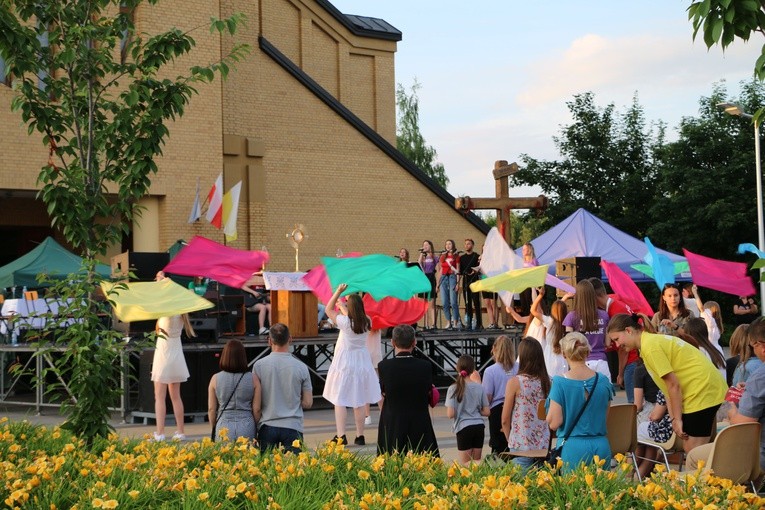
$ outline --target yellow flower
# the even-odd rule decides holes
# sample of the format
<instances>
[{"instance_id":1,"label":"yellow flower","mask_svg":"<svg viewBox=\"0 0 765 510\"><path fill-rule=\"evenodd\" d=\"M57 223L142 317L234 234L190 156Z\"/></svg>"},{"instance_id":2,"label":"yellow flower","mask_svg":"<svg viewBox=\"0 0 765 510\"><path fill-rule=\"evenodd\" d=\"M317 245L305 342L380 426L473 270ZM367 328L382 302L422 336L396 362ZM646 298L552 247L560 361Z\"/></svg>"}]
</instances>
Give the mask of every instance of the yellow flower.
<instances>
[{"instance_id":1,"label":"yellow flower","mask_svg":"<svg viewBox=\"0 0 765 510\"><path fill-rule=\"evenodd\" d=\"M410 493L410 489L407 487L405 487L402 492L403 497L408 497Z\"/></svg>"},{"instance_id":2,"label":"yellow flower","mask_svg":"<svg viewBox=\"0 0 765 510\"><path fill-rule=\"evenodd\" d=\"M21 450L21 446L17 444L13 444L9 447L9 451L12 453L15 453Z\"/></svg>"},{"instance_id":3,"label":"yellow flower","mask_svg":"<svg viewBox=\"0 0 765 510\"><path fill-rule=\"evenodd\" d=\"M434 485L431 483L421 485L427 494L429 494L433 493L436 489L435 485Z\"/></svg>"},{"instance_id":4,"label":"yellow flower","mask_svg":"<svg viewBox=\"0 0 765 510\"><path fill-rule=\"evenodd\" d=\"M113 499L104 502L102 508L109 509L116 509L119 504L117 500Z\"/></svg>"},{"instance_id":5,"label":"yellow flower","mask_svg":"<svg viewBox=\"0 0 765 510\"><path fill-rule=\"evenodd\" d=\"M141 491L136 490L132 490L128 492L128 494L132 499L136 499L139 496L140 492Z\"/></svg>"},{"instance_id":6,"label":"yellow flower","mask_svg":"<svg viewBox=\"0 0 765 510\"><path fill-rule=\"evenodd\" d=\"M198 500L202 501L206 501L209 497L209 493L207 492L203 492L199 494L198 499Z\"/></svg>"},{"instance_id":7,"label":"yellow flower","mask_svg":"<svg viewBox=\"0 0 765 510\"><path fill-rule=\"evenodd\" d=\"M585 480L586 484L590 487L592 487L594 483L594 475L590 473L587 473L585 476Z\"/></svg>"},{"instance_id":8,"label":"yellow flower","mask_svg":"<svg viewBox=\"0 0 765 510\"><path fill-rule=\"evenodd\" d=\"M200 487L196 478L190 478L188 479L187 479L185 484L186 490L190 491L194 490L198 490Z\"/></svg>"},{"instance_id":9,"label":"yellow flower","mask_svg":"<svg viewBox=\"0 0 765 510\"><path fill-rule=\"evenodd\" d=\"M663 510L664 508L668 506L668 502L664 500L654 500L653 505L653 509L656 510Z\"/></svg>"},{"instance_id":10,"label":"yellow flower","mask_svg":"<svg viewBox=\"0 0 765 510\"><path fill-rule=\"evenodd\" d=\"M294 448L299 448L301 447L301 443L299 439L295 439L292 443L291 446Z\"/></svg>"},{"instance_id":11,"label":"yellow flower","mask_svg":"<svg viewBox=\"0 0 765 510\"><path fill-rule=\"evenodd\" d=\"M370 473L364 470L359 470L358 473L358 477L363 480L368 480L370 477Z\"/></svg>"},{"instance_id":12,"label":"yellow flower","mask_svg":"<svg viewBox=\"0 0 765 510\"><path fill-rule=\"evenodd\" d=\"M103 508L103 504L104 504L103 500L100 498L95 498L92 502L92 507L97 508Z\"/></svg>"}]
</instances>

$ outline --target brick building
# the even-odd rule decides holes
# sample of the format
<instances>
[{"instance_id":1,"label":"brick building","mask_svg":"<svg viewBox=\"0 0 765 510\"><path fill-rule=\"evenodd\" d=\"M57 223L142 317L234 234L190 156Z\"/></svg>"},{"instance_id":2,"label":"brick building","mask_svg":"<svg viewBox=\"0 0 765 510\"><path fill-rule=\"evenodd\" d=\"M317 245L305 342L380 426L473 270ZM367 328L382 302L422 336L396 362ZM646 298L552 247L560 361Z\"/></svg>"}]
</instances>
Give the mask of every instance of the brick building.
<instances>
[{"instance_id":1,"label":"brick building","mask_svg":"<svg viewBox=\"0 0 765 510\"><path fill-rule=\"evenodd\" d=\"M307 237L300 250L300 269L304 271L338 250L396 254L402 246L415 253L424 239L431 239L439 249L447 238L456 239L459 248L464 237L473 237L480 248L488 228L473 215L465 216L454 209L454 198L394 150L396 129L394 55L402 33L381 19L342 14L326 0L164 0L153 6L144 3L134 16L138 31L152 33L175 26L183 30L202 27L193 33L198 45L190 58L177 64L184 67L217 60L232 42L205 29L211 16L224 17L234 12L244 12L249 20L236 37L252 45L252 52L225 81L200 86L184 116L169 127L170 135L149 195L143 200L144 214L122 246L115 246L110 255L125 251L165 251L175 240L200 235L222 242L223 234L205 222L187 223L198 179L204 197L219 173L224 172L225 190L243 179L238 226L239 238L229 245L246 249L268 248L272 256L271 270L294 270L294 252L285 236L298 223L305 225ZM62 238L52 229L43 204L35 200L36 177L47 159L47 149L36 136L28 136L19 115L10 111L13 90L0 84L0 228L0 265L28 251L47 235Z\"/></svg>"}]
</instances>

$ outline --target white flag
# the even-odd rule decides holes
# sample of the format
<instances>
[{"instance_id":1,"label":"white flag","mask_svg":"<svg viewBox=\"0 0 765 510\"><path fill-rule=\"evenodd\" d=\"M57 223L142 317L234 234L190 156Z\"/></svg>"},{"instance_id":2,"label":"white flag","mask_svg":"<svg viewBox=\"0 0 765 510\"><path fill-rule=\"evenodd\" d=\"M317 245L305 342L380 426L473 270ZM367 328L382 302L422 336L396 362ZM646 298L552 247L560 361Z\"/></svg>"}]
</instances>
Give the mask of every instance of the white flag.
<instances>
[{"instance_id":1,"label":"white flag","mask_svg":"<svg viewBox=\"0 0 765 510\"><path fill-rule=\"evenodd\" d=\"M199 178L197 180L196 193L194 202L188 219L188 223L193 223L197 221L201 216L200 191L200 183Z\"/></svg>"}]
</instances>

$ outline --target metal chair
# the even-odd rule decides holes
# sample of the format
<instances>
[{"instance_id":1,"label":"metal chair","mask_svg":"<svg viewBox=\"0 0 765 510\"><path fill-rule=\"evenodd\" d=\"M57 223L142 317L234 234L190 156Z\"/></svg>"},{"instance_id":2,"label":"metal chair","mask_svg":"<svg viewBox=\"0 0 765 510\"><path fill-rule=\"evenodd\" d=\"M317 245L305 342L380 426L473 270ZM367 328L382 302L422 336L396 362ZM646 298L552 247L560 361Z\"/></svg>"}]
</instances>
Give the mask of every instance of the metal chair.
<instances>
[{"instance_id":1,"label":"metal chair","mask_svg":"<svg viewBox=\"0 0 765 510\"><path fill-rule=\"evenodd\" d=\"M637 412L635 404L620 404L609 407L607 418L607 434L612 454L620 453L632 458L634 468L639 480L641 479L638 467L637 458L635 452L638 444L637 435L637 425L636 418Z\"/></svg>"},{"instance_id":2,"label":"metal chair","mask_svg":"<svg viewBox=\"0 0 765 510\"><path fill-rule=\"evenodd\" d=\"M671 469L669 457L673 455L679 456L678 465L677 467L678 471L682 471L685 464L686 458L683 441L674 431L669 439L664 443L659 443L649 440L639 440L638 444L643 446L656 448L662 456L663 462L667 470ZM710 439L710 443L715 440L717 433L717 425L716 418L713 418L713 424ZM637 456L638 459L645 460L658 464L660 462L655 459L651 458Z\"/></svg>"}]
</instances>

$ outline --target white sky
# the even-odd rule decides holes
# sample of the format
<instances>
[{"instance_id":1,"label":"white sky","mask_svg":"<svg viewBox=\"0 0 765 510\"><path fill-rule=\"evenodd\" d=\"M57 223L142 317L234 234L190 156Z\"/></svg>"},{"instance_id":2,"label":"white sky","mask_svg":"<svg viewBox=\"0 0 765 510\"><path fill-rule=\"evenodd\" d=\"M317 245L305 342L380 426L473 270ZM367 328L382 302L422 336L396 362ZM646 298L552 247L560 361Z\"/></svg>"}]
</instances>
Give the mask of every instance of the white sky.
<instances>
[{"instance_id":1,"label":"white sky","mask_svg":"<svg viewBox=\"0 0 765 510\"><path fill-rule=\"evenodd\" d=\"M740 80L749 79L763 39L755 35L750 43L735 42L724 54L718 46L707 50L701 39L694 42L686 10L692 0L577 0L520 1L516 0L488 0L469 2L450 0L330 0L342 13L382 18L404 33L396 54L396 81L409 89L416 78L421 85L419 93L421 131L427 143L435 148L450 180L448 191L454 195L494 196L494 184L491 172L495 160L518 161L522 152L538 159L555 159L559 156L552 139L570 119L566 103L577 93L592 91L599 107L614 103L619 111L625 111L636 93L649 123L660 119L668 124L668 138L673 139L682 116L697 116L699 98L711 95L713 84L725 79L730 96L738 96ZM535 196L540 190L514 188L510 196Z\"/></svg>"}]
</instances>

